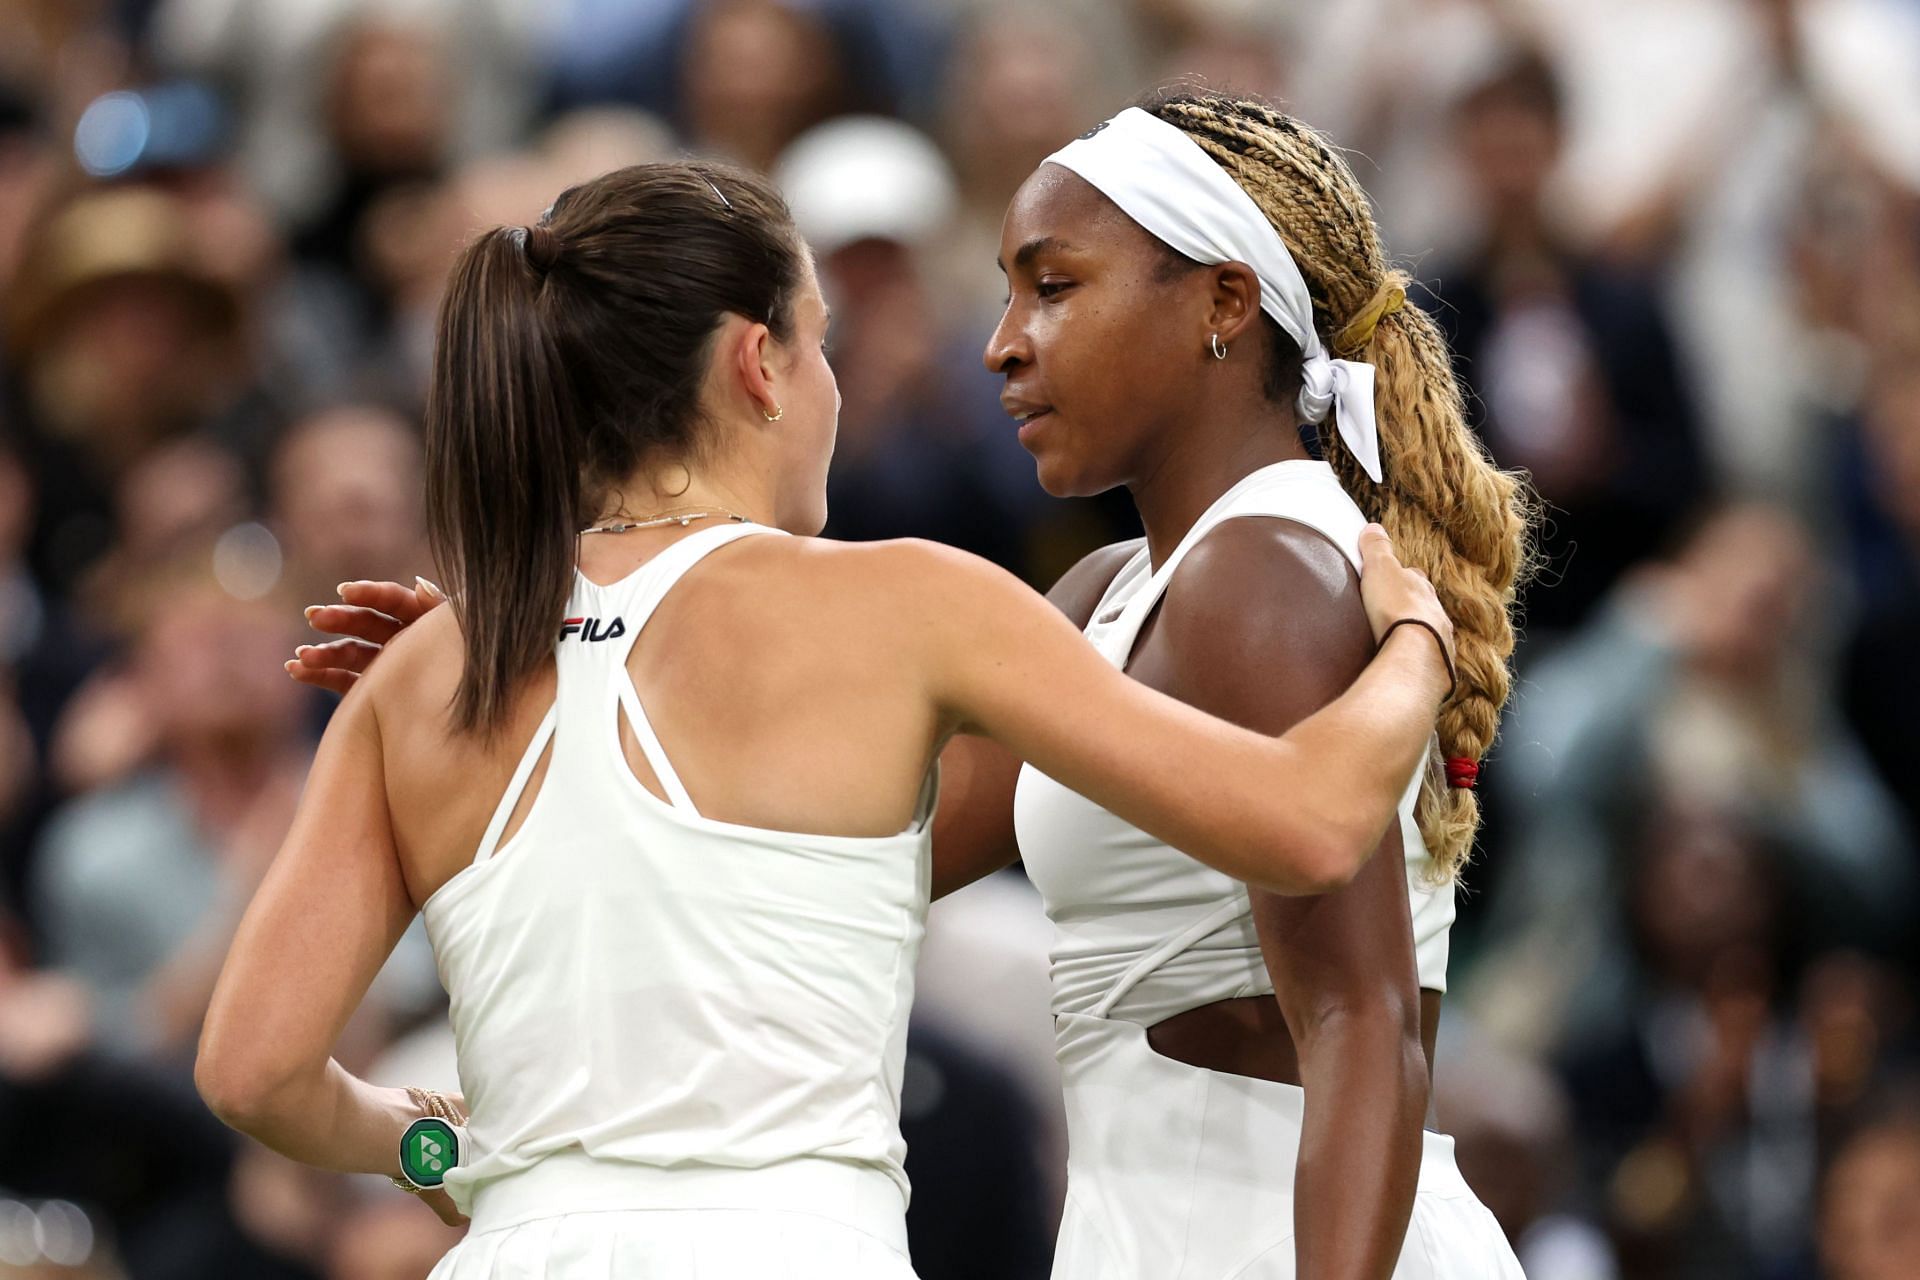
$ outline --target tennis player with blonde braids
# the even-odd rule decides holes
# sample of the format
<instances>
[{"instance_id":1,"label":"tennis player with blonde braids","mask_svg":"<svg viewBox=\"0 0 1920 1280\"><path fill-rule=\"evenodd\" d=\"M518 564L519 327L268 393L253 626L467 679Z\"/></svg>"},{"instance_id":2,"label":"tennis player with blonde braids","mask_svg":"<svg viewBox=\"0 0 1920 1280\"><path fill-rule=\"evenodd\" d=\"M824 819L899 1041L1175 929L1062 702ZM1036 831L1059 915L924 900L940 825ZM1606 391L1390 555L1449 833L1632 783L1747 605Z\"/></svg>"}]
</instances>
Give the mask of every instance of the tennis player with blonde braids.
<instances>
[{"instance_id":1,"label":"tennis player with blonde braids","mask_svg":"<svg viewBox=\"0 0 1920 1280\"><path fill-rule=\"evenodd\" d=\"M1317 893L1349 882L1373 852L1452 681L1451 629L1429 585L1371 531L1366 591L1380 657L1334 706L1278 737L1233 726L1124 678L1036 594L985 561L926 543L839 544L818 539L840 397L822 348L828 319L806 247L765 179L720 165L689 162L628 168L564 192L537 226L488 231L460 255L439 318L427 430L428 520L455 602L411 627L333 715L291 830L239 928L205 1023L196 1078L215 1112L288 1156L329 1169L392 1173L473 1230L435 1269L436 1280L873 1279L909 1277L898 1100L942 746L959 732L984 733L1142 828L1274 892ZM414 913L422 913L447 986L464 1102L361 1082L328 1056L343 1026Z\"/></svg>"},{"instance_id":2,"label":"tennis player with blonde braids","mask_svg":"<svg viewBox=\"0 0 1920 1280\"><path fill-rule=\"evenodd\" d=\"M1512 1277L1519 1269L1496 1224L1460 1179L1447 1138L1424 1131L1456 883L1478 824L1473 784L1507 696L1514 596L1530 560L1528 494L1492 464L1466 424L1448 353L1434 321L1407 302L1360 186L1341 157L1312 130L1258 102L1184 93L1121 114L1043 164L1015 196L1002 237L1009 307L985 354L1047 490L1065 496L1129 487L1148 537L1097 552L1065 576L1049 596L1130 677L1184 702L1262 732L1280 733L1335 699L1365 667L1374 646L1355 573L1363 526L1377 518L1412 565L1427 573L1456 626L1460 679L1423 768L1405 774L1398 821L1351 885L1316 897L1273 894L1210 868L980 736L960 735L947 747L933 853L936 896L1023 856L1056 927L1051 972L1070 1133L1069 1190L1055 1280L1266 1280L1270 1277ZM306 648L291 666L301 679L344 689L391 635L437 600L393 584L355 584L313 623L352 637ZM1299 424L1319 426L1313 460Z\"/></svg>"},{"instance_id":3,"label":"tennis player with blonde braids","mask_svg":"<svg viewBox=\"0 0 1920 1280\"><path fill-rule=\"evenodd\" d=\"M1061 496L1129 487L1147 538L1091 555L1052 594L1110 662L1150 687L1259 731L1282 732L1337 696L1364 667L1371 645L1355 572L1370 517L1431 580L1456 626L1460 676L1424 768L1408 773L1397 822L1354 883L1322 896L1277 896L1204 866L1032 764L1023 769L978 738L953 748L953 820L935 843L944 888L1005 859L1009 806L1021 854L1055 925L1051 976L1069 1129L1068 1197L1054 1280L1515 1277L1520 1268L1499 1226L1462 1181L1448 1138L1423 1131L1456 884L1478 822L1472 786L1508 691L1515 586L1528 560L1529 501L1519 480L1496 469L1466 425L1447 350L1432 320L1410 304L1381 244L1369 203L1345 162L1308 128L1258 102L1183 93L1122 113L1056 153L1016 193L1002 231L1009 306L985 353L1046 489ZM1304 447L1298 424L1318 424L1319 462Z\"/></svg>"}]
</instances>

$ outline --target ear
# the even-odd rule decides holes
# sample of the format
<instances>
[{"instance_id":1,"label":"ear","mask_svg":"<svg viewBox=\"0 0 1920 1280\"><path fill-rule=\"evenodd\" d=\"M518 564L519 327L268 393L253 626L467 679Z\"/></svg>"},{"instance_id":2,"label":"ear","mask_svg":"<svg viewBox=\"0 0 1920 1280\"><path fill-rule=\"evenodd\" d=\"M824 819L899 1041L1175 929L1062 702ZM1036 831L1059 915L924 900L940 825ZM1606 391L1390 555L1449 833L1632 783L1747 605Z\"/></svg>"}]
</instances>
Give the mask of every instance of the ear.
<instances>
[{"instance_id":1,"label":"ear","mask_svg":"<svg viewBox=\"0 0 1920 1280\"><path fill-rule=\"evenodd\" d=\"M766 324L749 321L742 317L730 316L722 332L723 352L730 351L732 365L742 390L763 416L769 417L781 411L776 383L779 348Z\"/></svg>"},{"instance_id":2,"label":"ear","mask_svg":"<svg viewBox=\"0 0 1920 1280\"><path fill-rule=\"evenodd\" d=\"M1259 319L1261 291L1258 277L1249 265L1239 262L1226 262L1210 267L1207 322L1209 333L1217 333L1223 343L1231 344L1235 339L1246 334Z\"/></svg>"}]
</instances>

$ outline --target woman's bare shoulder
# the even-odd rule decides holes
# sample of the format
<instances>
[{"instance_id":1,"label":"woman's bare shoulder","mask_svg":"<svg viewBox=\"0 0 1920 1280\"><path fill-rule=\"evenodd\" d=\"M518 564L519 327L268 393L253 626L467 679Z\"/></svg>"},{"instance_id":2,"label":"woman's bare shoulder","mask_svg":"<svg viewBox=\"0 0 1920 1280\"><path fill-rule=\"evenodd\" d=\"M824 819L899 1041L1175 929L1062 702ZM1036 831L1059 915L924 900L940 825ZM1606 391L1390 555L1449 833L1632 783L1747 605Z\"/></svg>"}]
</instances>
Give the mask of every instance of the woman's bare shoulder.
<instances>
[{"instance_id":1,"label":"woman's bare shoulder","mask_svg":"<svg viewBox=\"0 0 1920 1280\"><path fill-rule=\"evenodd\" d=\"M772 569L770 588L832 607L877 608L906 607L953 598L963 603L977 594L1028 590L1009 572L976 555L941 543L911 538L864 542L848 542L825 538L794 537L766 549L775 556L752 568Z\"/></svg>"},{"instance_id":2,"label":"woman's bare shoulder","mask_svg":"<svg viewBox=\"0 0 1920 1280\"><path fill-rule=\"evenodd\" d=\"M1286 518L1241 518L1224 522L1198 542L1171 576L1154 637L1184 675L1177 697L1187 692L1187 683L1231 686L1235 698L1261 701L1260 687L1275 685L1274 672L1287 672L1285 683L1310 696L1309 710L1336 695L1366 666L1374 647L1356 572L1342 550L1314 528Z\"/></svg>"},{"instance_id":3,"label":"woman's bare shoulder","mask_svg":"<svg viewBox=\"0 0 1920 1280\"><path fill-rule=\"evenodd\" d=\"M403 716L411 719L427 714L444 715L460 677L465 659L463 634L452 604L432 609L389 641L360 682L377 712L384 717Z\"/></svg>"}]
</instances>

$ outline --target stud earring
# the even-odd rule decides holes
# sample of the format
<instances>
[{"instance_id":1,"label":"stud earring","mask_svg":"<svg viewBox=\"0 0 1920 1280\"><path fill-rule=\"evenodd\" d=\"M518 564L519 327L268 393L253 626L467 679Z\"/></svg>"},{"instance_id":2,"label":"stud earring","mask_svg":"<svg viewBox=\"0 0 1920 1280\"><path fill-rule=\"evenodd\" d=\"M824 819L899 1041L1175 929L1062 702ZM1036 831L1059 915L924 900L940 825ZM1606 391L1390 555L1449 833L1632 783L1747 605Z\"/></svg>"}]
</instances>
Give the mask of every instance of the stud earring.
<instances>
[{"instance_id":1,"label":"stud earring","mask_svg":"<svg viewBox=\"0 0 1920 1280\"><path fill-rule=\"evenodd\" d=\"M1218 333L1210 334L1210 345L1213 356L1218 360L1226 360L1228 352L1226 345L1221 342Z\"/></svg>"}]
</instances>

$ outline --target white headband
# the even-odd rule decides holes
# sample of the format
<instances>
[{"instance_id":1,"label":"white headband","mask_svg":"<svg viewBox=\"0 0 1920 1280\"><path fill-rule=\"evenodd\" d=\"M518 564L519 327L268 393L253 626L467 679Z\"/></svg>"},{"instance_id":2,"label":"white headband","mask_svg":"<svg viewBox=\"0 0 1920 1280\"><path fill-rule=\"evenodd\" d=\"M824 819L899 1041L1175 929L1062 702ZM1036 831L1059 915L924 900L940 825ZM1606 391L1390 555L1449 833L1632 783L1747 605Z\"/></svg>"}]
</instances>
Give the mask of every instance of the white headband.
<instances>
[{"instance_id":1,"label":"white headband","mask_svg":"<svg viewBox=\"0 0 1920 1280\"><path fill-rule=\"evenodd\" d=\"M1299 270L1282 239L1251 197L1185 132L1138 108L1128 108L1048 157L1048 162L1067 167L1098 189L1143 228L1174 249L1206 266L1235 260L1252 267L1259 281L1261 306L1295 342L1303 352L1303 387L1297 404L1306 421L1318 424L1333 411L1339 436L1375 483L1382 482L1374 404L1374 367L1368 363L1331 358L1313 327L1310 296Z\"/></svg>"}]
</instances>

